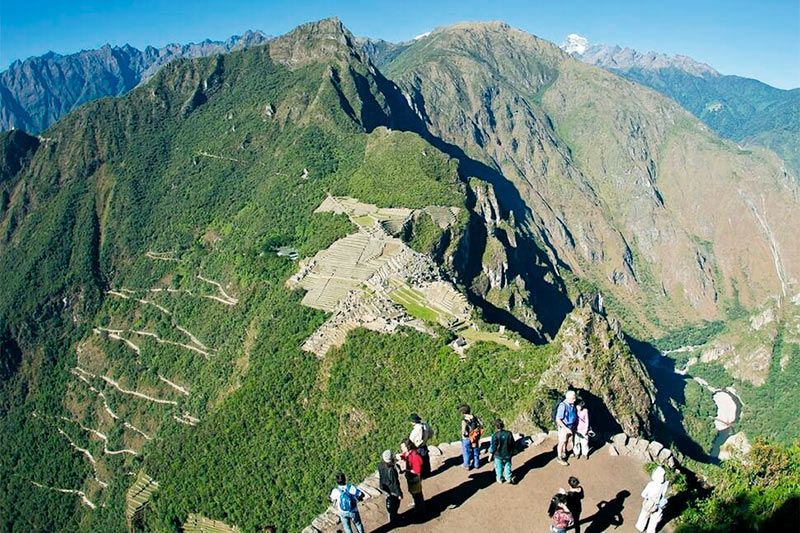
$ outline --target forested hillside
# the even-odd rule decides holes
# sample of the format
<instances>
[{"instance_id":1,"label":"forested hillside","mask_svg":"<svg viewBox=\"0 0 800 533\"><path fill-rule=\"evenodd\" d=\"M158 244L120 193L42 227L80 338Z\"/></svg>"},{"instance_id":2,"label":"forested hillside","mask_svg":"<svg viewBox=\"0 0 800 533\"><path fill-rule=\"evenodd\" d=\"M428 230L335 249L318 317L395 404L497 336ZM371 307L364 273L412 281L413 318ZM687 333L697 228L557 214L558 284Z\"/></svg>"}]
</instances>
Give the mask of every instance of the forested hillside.
<instances>
[{"instance_id":1,"label":"forested hillside","mask_svg":"<svg viewBox=\"0 0 800 533\"><path fill-rule=\"evenodd\" d=\"M295 532L323 509L335 471L359 480L374 468L379 452L407 436L409 412L424 414L443 442L458 438L458 405L466 401L487 421L498 415L524 429L548 428L553 402L568 384L586 391L610 429L648 435L662 428L662 405L647 370L633 355L624 333L658 336L704 318L749 320L780 291L774 323L783 324L795 285L796 252L785 239L796 218L797 191L768 153L744 153L715 138L675 105L505 26L455 27L412 43L386 66L392 82L373 65L336 18L304 25L266 45L208 58L172 61L147 83L122 97L97 100L70 113L36 138L17 132L2 135L0 235L0 430L0 518L9 531L178 531L192 513L255 532L268 523ZM521 41L528 54L498 67L501 52L477 62L513 74L496 85L481 84L493 78L472 62L487 50L475 45L476 32L499 43ZM679 195L686 179L711 166L696 194L716 193L729 204L683 225L674 222L695 207ZM125 492L146 474L159 484L144 512L133 513ZM601 107L574 86L623 93L642 109ZM752 200L752 215L728 232L715 221ZM783 334L789 365L796 365L792 332ZM452 43L474 46L474 54L449 54ZM779 359L769 359L778 379L790 382ZM590 149L587 139L599 136L608 131L602 148ZM728 325L713 332L742 337ZM744 251L768 255L752 261ZM659 263L672 252L676 263Z\"/></svg>"}]
</instances>

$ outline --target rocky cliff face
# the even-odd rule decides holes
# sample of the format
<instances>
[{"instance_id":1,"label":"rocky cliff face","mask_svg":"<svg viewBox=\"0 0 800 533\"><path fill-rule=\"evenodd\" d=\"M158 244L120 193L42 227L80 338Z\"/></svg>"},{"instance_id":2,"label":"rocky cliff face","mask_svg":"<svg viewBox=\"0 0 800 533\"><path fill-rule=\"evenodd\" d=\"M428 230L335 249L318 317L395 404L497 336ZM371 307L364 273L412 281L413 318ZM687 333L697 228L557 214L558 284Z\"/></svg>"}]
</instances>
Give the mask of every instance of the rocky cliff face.
<instances>
[{"instance_id":1,"label":"rocky cliff face","mask_svg":"<svg viewBox=\"0 0 800 533\"><path fill-rule=\"evenodd\" d=\"M627 435L651 435L651 418L655 413L655 388L643 365L632 354L622 334L618 320L603 315L602 301L598 294L591 297L579 297L575 310L568 315L555 341L561 345L557 363L543 375L536 392L532 411L522 417L545 429L552 429L549 417L552 408L563 396L565 390L574 389L586 400L594 430L604 432L613 431L615 421Z\"/></svg>"},{"instance_id":2,"label":"rocky cliff face","mask_svg":"<svg viewBox=\"0 0 800 533\"><path fill-rule=\"evenodd\" d=\"M576 47L568 38L560 47L587 64L595 65L652 88L672 98L701 120L720 136L733 140L744 146L752 145L770 148L785 161L790 172L797 178L800 173L800 126L795 110L800 103L800 89L783 90L772 87L757 80L730 75L723 75L708 65L682 55L670 56L655 52L641 53L635 50L612 45L583 43L583 47Z\"/></svg>"},{"instance_id":3,"label":"rocky cliff face","mask_svg":"<svg viewBox=\"0 0 800 533\"><path fill-rule=\"evenodd\" d=\"M624 48L616 45L600 44L589 45L587 41L582 48L560 46L567 52L574 55L586 63L609 69L628 69L637 68L651 70L657 70L671 68L679 69L694 76L718 76L722 75L710 66L683 55L671 56L655 52L642 53L628 47Z\"/></svg>"},{"instance_id":4,"label":"rocky cliff face","mask_svg":"<svg viewBox=\"0 0 800 533\"><path fill-rule=\"evenodd\" d=\"M576 61L550 43L499 23L461 25L440 29L406 49L384 67L386 74L399 85L411 106L432 133L483 164L470 170L494 186L501 207L513 213L516 224L539 244L562 275L566 269L603 289L617 309L626 308L625 325L645 336L656 335L689 322L721 318L724 303L734 296L734 286L749 288L740 296L745 306L755 307L767 297L782 291L782 279L797 278L798 259L788 226L799 191L775 157L765 152L747 153L723 142L673 102L618 77ZM770 262L773 236L780 252L783 274ZM766 229L758 219L763 210L771 213ZM485 273L497 283L497 269ZM758 207L753 198L764 198Z\"/></svg>"},{"instance_id":5,"label":"rocky cliff face","mask_svg":"<svg viewBox=\"0 0 800 533\"><path fill-rule=\"evenodd\" d=\"M234 36L225 41L206 41L184 45L171 44L161 48L148 47L141 51L127 44L121 47L106 45L101 48L63 56L52 52L44 55L12 63L8 69L0 75L0 130L8 130L15 127L35 134L44 130L66 113L82 104L99 98L124 94L151 77L162 67L175 59L205 57L265 43L270 38L259 32L248 32L241 36Z\"/></svg>"}]
</instances>

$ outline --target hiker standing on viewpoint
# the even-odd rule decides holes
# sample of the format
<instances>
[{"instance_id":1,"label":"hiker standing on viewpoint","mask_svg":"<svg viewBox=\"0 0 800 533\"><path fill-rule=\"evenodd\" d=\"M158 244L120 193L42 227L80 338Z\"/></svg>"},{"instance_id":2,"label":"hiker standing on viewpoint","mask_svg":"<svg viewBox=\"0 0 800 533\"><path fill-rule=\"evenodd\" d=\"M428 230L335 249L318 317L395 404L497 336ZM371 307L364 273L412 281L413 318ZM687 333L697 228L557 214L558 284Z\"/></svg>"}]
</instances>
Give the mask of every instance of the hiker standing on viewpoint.
<instances>
[{"instance_id":1,"label":"hiker standing on viewpoint","mask_svg":"<svg viewBox=\"0 0 800 533\"><path fill-rule=\"evenodd\" d=\"M589 453L589 435L590 427L589 412L583 400L579 398L575 405L576 409L577 425L574 433L573 446L573 452L577 460L582 456L587 460Z\"/></svg>"},{"instance_id":2,"label":"hiker standing on viewpoint","mask_svg":"<svg viewBox=\"0 0 800 533\"><path fill-rule=\"evenodd\" d=\"M394 524L397 518L400 502L403 498L403 494L400 485L398 470L393 457L391 450L385 450L382 454L382 461L378 464L379 480L379 489L385 494L386 498L385 502L389 524Z\"/></svg>"},{"instance_id":3,"label":"hiker standing on viewpoint","mask_svg":"<svg viewBox=\"0 0 800 533\"><path fill-rule=\"evenodd\" d=\"M560 488L560 492L564 494L566 498L566 505L573 517L575 529L576 533L580 533L580 516L582 512L582 501L584 497L584 492L579 480L575 476L570 476L568 480L569 487L566 491Z\"/></svg>"},{"instance_id":4,"label":"hiker standing on viewpoint","mask_svg":"<svg viewBox=\"0 0 800 533\"><path fill-rule=\"evenodd\" d=\"M345 533L352 533L351 524L351 520L358 533L364 533L364 529L361 520L357 505L358 501L363 500L365 495L362 491L352 485L346 483L346 477L342 472L336 475L336 482L337 486L331 492L330 497L342 522L343 528Z\"/></svg>"},{"instance_id":5,"label":"hiker standing on viewpoint","mask_svg":"<svg viewBox=\"0 0 800 533\"><path fill-rule=\"evenodd\" d=\"M511 461L512 456L516 450L516 444L512 433L504 428L504 422L500 419L496 419L494 425L496 430L492 436L489 450L490 456L494 463L496 478L498 483L508 482L513 485Z\"/></svg>"},{"instance_id":6,"label":"hiker standing on viewpoint","mask_svg":"<svg viewBox=\"0 0 800 533\"><path fill-rule=\"evenodd\" d=\"M483 432L483 427L479 419L471 413L471 409L468 405L464 404L459 407L459 410L462 414L461 431L463 466L468 470L480 467L480 462L479 452L480 439Z\"/></svg>"},{"instance_id":7,"label":"hiker standing on viewpoint","mask_svg":"<svg viewBox=\"0 0 800 533\"><path fill-rule=\"evenodd\" d=\"M409 418L412 425L412 429L408 439L415 444L418 453L423 461L422 477L427 478L431 472L431 468L429 452L427 443L433 436L433 431L428 423L423 421L417 413L412 413Z\"/></svg>"},{"instance_id":8,"label":"hiker standing on viewpoint","mask_svg":"<svg viewBox=\"0 0 800 533\"><path fill-rule=\"evenodd\" d=\"M574 524L574 518L567 506L567 498L565 494L558 493L552 497L547 514L553 519L550 528L552 533L564 533Z\"/></svg>"},{"instance_id":9,"label":"hiker standing on viewpoint","mask_svg":"<svg viewBox=\"0 0 800 533\"><path fill-rule=\"evenodd\" d=\"M416 519L419 520L425 512L425 504L422 486L422 475L423 461L417 450L415 444L409 439L405 439L401 445L402 451L401 458L405 464L405 475L408 487L408 492L412 495L413 501L413 512Z\"/></svg>"},{"instance_id":10,"label":"hiker standing on viewpoint","mask_svg":"<svg viewBox=\"0 0 800 533\"><path fill-rule=\"evenodd\" d=\"M574 432L577 421L577 415L574 403L575 404L577 396L575 391L570 390L566 393L565 398L557 407L555 420L558 431L557 458L557 463L567 466L566 454L567 443Z\"/></svg>"},{"instance_id":11,"label":"hiker standing on viewpoint","mask_svg":"<svg viewBox=\"0 0 800 533\"><path fill-rule=\"evenodd\" d=\"M667 504L667 500L666 496L669 486L664 468L660 466L653 471L651 477L652 481L647 484L641 495L643 499L642 509L635 526L638 531L643 532L647 529L647 533L655 533L657 526L663 515L663 511Z\"/></svg>"}]
</instances>

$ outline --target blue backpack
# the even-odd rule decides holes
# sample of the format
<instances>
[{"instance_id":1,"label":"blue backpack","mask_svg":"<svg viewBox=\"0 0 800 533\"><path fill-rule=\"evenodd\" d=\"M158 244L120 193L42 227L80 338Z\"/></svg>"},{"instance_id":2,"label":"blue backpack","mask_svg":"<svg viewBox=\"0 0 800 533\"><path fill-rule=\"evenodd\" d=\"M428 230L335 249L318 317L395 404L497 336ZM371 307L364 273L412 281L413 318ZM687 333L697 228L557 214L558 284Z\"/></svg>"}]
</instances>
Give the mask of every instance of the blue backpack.
<instances>
[{"instance_id":1,"label":"blue backpack","mask_svg":"<svg viewBox=\"0 0 800 533\"><path fill-rule=\"evenodd\" d=\"M351 512L355 510L356 506L355 497L349 491L350 485L346 485L343 490L340 487L339 507L341 511L346 512Z\"/></svg>"}]
</instances>

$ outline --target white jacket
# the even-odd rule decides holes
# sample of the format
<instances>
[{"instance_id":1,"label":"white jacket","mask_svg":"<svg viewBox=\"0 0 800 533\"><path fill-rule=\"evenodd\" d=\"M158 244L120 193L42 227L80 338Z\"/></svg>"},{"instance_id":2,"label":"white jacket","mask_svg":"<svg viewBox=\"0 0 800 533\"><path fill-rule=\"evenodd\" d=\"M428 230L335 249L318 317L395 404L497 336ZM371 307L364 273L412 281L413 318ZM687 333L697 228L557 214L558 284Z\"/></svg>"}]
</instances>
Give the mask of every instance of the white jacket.
<instances>
[{"instance_id":1,"label":"white jacket","mask_svg":"<svg viewBox=\"0 0 800 533\"><path fill-rule=\"evenodd\" d=\"M669 487L669 483L666 479L666 473L663 467L658 466L653 472L651 476L652 481L649 482L641 493L643 499L658 503L659 508L663 509L666 504L666 495Z\"/></svg>"}]
</instances>

